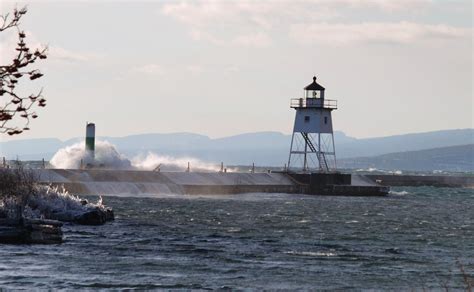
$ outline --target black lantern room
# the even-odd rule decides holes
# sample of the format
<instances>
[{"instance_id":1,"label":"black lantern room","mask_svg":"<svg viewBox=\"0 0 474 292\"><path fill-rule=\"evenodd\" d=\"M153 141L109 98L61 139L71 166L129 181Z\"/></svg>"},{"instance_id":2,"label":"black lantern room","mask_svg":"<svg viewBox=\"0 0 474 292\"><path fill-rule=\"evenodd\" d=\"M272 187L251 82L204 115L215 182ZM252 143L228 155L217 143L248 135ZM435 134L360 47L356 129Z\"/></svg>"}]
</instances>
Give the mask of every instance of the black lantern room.
<instances>
[{"instance_id":1,"label":"black lantern room","mask_svg":"<svg viewBox=\"0 0 474 292\"><path fill-rule=\"evenodd\" d=\"M305 98L319 98L324 99L324 94L325 88L316 82L316 76L313 77L313 82L304 88L305 92Z\"/></svg>"}]
</instances>

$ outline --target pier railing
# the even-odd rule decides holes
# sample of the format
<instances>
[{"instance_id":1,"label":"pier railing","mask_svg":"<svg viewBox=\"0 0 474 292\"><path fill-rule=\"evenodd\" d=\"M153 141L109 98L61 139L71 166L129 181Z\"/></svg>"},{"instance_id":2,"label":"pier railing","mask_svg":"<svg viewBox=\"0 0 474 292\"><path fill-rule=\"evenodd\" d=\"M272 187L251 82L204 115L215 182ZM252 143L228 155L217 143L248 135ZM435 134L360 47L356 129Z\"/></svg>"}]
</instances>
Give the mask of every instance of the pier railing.
<instances>
[{"instance_id":1,"label":"pier railing","mask_svg":"<svg viewBox=\"0 0 474 292\"><path fill-rule=\"evenodd\" d=\"M290 107L293 108L320 108L333 109L337 109L337 100L333 100L317 98L295 98L290 100Z\"/></svg>"}]
</instances>

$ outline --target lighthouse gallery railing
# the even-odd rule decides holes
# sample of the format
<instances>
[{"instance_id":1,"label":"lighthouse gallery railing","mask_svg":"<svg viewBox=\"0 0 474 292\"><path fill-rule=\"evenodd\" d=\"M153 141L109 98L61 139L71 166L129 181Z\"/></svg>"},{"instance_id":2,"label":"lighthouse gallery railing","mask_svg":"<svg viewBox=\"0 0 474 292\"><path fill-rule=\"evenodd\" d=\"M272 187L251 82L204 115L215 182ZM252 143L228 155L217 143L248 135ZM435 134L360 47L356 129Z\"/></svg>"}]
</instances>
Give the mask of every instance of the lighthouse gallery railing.
<instances>
[{"instance_id":1,"label":"lighthouse gallery railing","mask_svg":"<svg viewBox=\"0 0 474 292\"><path fill-rule=\"evenodd\" d=\"M292 108L320 108L337 109L337 100L333 100L317 98L293 98L295 99L291 99L290 106Z\"/></svg>"}]
</instances>

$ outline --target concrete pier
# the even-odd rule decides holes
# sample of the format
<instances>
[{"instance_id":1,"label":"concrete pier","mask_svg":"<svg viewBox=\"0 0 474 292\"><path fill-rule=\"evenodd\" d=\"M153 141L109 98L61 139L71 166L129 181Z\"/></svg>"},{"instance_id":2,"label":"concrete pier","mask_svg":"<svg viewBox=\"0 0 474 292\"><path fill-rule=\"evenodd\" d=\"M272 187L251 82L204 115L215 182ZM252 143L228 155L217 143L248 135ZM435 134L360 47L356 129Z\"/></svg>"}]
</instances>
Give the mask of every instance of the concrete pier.
<instances>
[{"instance_id":1,"label":"concrete pier","mask_svg":"<svg viewBox=\"0 0 474 292\"><path fill-rule=\"evenodd\" d=\"M388 194L388 187L381 186L368 179L359 176L355 178L349 174L331 173L298 174L276 173L209 173L187 172L168 172L134 171L93 169L85 170L44 169L37 172L42 183L65 187L69 192L77 194L100 194L129 195L152 194L227 194L250 193L300 193L318 195L377 196Z\"/></svg>"},{"instance_id":2,"label":"concrete pier","mask_svg":"<svg viewBox=\"0 0 474 292\"><path fill-rule=\"evenodd\" d=\"M114 194L118 195L133 194L231 194L255 192L280 193L301 193L301 187L285 174L277 173L210 173L176 172L131 171L117 170L100 170L96 169L82 170L48 169L37 171L41 183L63 186L70 192L78 194Z\"/></svg>"},{"instance_id":3,"label":"concrete pier","mask_svg":"<svg viewBox=\"0 0 474 292\"><path fill-rule=\"evenodd\" d=\"M300 174L297 173L293 174L288 174L297 182L301 184L303 189L303 193L315 195L349 196L382 196L387 195L389 191L389 187L380 185L372 180L366 178L362 175L357 175L338 173L322 173Z\"/></svg>"}]
</instances>

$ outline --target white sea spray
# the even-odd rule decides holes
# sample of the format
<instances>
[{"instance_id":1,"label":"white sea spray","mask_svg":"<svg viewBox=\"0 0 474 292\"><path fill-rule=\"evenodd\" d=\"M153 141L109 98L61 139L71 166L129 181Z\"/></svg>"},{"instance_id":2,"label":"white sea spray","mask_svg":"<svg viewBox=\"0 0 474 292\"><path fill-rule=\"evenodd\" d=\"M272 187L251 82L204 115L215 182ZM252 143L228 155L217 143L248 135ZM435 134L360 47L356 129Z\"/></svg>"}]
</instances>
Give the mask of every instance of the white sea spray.
<instances>
[{"instance_id":1,"label":"white sea spray","mask_svg":"<svg viewBox=\"0 0 474 292\"><path fill-rule=\"evenodd\" d=\"M356 170L356 172L368 172L373 173L371 172L383 173L399 175L401 175L404 173L400 170L387 170L379 169L372 167L370 167L366 169L361 168Z\"/></svg>"},{"instance_id":2,"label":"white sea spray","mask_svg":"<svg viewBox=\"0 0 474 292\"><path fill-rule=\"evenodd\" d=\"M182 171L187 169L189 163L190 170L197 171L205 171L216 172L220 170L219 166L215 164L204 162L198 159L190 157L183 157L177 158L169 156L159 155L148 151L147 155L138 155L132 159L132 164L136 169L145 170L152 170L159 166L160 169L164 169L174 171Z\"/></svg>"},{"instance_id":3,"label":"white sea spray","mask_svg":"<svg viewBox=\"0 0 474 292\"><path fill-rule=\"evenodd\" d=\"M389 194L392 195L400 196L404 196L409 194L409 192L405 191L396 191L390 190Z\"/></svg>"},{"instance_id":4,"label":"white sea spray","mask_svg":"<svg viewBox=\"0 0 474 292\"><path fill-rule=\"evenodd\" d=\"M90 203L87 201L67 192L64 188L45 186L40 186L36 189L35 193L30 196L28 204L25 210L26 216L31 218L46 217L51 213L62 214L62 218L70 218L71 220L75 217L94 210L97 209L104 211L106 208L103 204L101 196L96 203Z\"/></svg>"},{"instance_id":5,"label":"white sea spray","mask_svg":"<svg viewBox=\"0 0 474 292\"><path fill-rule=\"evenodd\" d=\"M97 141L94 157L90 151L86 151L83 143L77 143L58 150L57 152L50 161L50 163L54 168L69 169L79 169L81 165L85 166L89 164L110 168L119 169L131 169L132 167L130 160L126 158L123 154L120 154L114 145L106 141Z\"/></svg>"},{"instance_id":6,"label":"white sea spray","mask_svg":"<svg viewBox=\"0 0 474 292\"><path fill-rule=\"evenodd\" d=\"M151 152L138 155L130 159L119 152L116 146L106 141L97 141L94 157L91 152L85 150L84 143L82 142L58 150L50 161L53 168L66 169L77 169L89 166L110 169L133 170L153 170L157 169L171 171L185 171L189 166L191 171L218 172L221 166L214 163L205 162L199 159L191 157L174 157L165 155L161 155ZM227 171L233 171L233 169L227 169Z\"/></svg>"},{"instance_id":7,"label":"white sea spray","mask_svg":"<svg viewBox=\"0 0 474 292\"><path fill-rule=\"evenodd\" d=\"M99 209L105 211L106 209L100 196L99 199L96 203L91 203L68 192L63 188L38 185L35 188L33 193L29 194L28 199L23 212L23 216L27 218L37 218L35 219L49 218L52 213L61 214L63 218L69 218L71 222L75 217L94 210ZM0 213L4 213L7 218L15 218L18 203L15 197L6 196L0 199Z\"/></svg>"}]
</instances>

